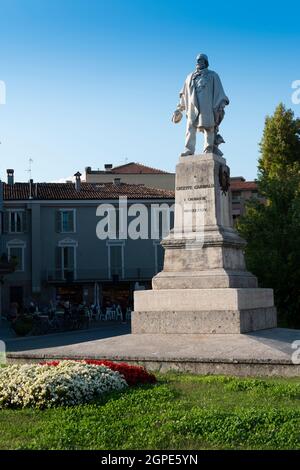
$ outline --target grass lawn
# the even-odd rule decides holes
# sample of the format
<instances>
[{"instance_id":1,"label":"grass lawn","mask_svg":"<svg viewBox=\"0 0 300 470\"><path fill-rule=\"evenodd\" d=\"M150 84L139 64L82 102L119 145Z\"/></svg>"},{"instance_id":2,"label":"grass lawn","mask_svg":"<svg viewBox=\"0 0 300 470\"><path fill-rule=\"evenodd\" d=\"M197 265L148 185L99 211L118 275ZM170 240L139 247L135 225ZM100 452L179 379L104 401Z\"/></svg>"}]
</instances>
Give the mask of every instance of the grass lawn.
<instances>
[{"instance_id":1,"label":"grass lawn","mask_svg":"<svg viewBox=\"0 0 300 470\"><path fill-rule=\"evenodd\" d=\"M248 449L300 449L300 379L263 379L235 378L168 373L160 376L156 386L146 386L128 389L125 393L115 393L94 404L74 407L43 410L26 409L20 410L0 410L0 449Z\"/></svg>"}]
</instances>

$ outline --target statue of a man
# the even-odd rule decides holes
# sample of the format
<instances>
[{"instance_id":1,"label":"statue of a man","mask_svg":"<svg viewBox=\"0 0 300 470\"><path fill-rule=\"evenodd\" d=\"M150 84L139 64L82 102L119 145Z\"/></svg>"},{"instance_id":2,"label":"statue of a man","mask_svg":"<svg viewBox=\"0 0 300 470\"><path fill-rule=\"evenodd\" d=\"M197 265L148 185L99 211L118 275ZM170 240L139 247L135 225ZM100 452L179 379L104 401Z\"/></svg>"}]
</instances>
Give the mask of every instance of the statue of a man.
<instances>
[{"instance_id":1,"label":"statue of a man","mask_svg":"<svg viewBox=\"0 0 300 470\"><path fill-rule=\"evenodd\" d=\"M180 100L171 120L177 124L182 118L182 111L185 111L187 119L185 149L181 156L193 155L195 153L196 139L196 131L204 132L204 152L222 155L222 153L218 147L220 143L224 142L222 136L218 134L219 126L224 117L225 112L224 107L229 104L229 99L225 94L219 76L215 72L208 69L208 57L204 54L198 54L197 61L196 70L187 76L183 88L180 93Z\"/></svg>"}]
</instances>

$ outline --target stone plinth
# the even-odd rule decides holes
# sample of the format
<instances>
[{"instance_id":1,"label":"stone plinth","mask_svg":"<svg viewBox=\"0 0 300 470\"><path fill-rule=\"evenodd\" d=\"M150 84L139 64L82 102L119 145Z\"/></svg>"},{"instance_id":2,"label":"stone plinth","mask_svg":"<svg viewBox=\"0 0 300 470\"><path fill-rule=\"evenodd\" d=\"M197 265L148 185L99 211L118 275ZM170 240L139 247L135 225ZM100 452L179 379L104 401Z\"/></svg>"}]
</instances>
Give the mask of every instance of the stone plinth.
<instances>
[{"instance_id":1,"label":"stone plinth","mask_svg":"<svg viewBox=\"0 0 300 470\"><path fill-rule=\"evenodd\" d=\"M257 289L257 279L246 268L244 257L244 250L246 243L233 228L231 209L231 192L226 190L226 179L230 174L224 158L211 154L187 157L181 157L176 169L175 212L174 230L161 242L165 250L164 269L152 279L153 291L135 292L134 298L133 333L167 333L171 334L184 333L243 333L263 329L276 327L276 310L274 306L272 289Z\"/></svg>"},{"instance_id":2,"label":"stone plinth","mask_svg":"<svg viewBox=\"0 0 300 470\"><path fill-rule=\"evenodd\" d=\"M272 289L246 288L232 289L217 288L215 289L188 289L156 290L140 292L135 292L135 310L132 323L133 333L167 334L192 333L197 334L220 333L245 333L262 329L276 327L277 323Z\"/></svg>"},{"instance_id":3,"label":"stone plinth","mask_svg":"<svg viewBox=\"0 0 300 470\"><path fill-rule=\"evenodd\" d=\"M229 175L229 169L224 158L210 154L189 157L181 157L176 169L175 218L174 230L162 243L165 249L164 270L153 278L153 289L192 288L251 287L257 287L257 279L246 270L243 251L246 243L232 227L231 198L231 191L222 191L220 187L220 170L224 169Z\"/></svg>"}]
</instances>

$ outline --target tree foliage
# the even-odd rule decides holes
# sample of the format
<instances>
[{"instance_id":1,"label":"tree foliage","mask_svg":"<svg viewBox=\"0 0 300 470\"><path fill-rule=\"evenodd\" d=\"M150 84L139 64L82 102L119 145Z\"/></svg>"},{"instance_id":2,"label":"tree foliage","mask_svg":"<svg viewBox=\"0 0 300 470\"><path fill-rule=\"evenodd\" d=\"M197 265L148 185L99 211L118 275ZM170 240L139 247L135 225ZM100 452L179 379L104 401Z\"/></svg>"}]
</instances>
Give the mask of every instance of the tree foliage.
<instances>
[{"instance_id":1,"label":"tree foliage","mask_svg":"<svg viewBox=\"0 0 300 470\"><path fill-rule=\"evenodd\" d=\"M247 240L246 257L247 266L258 278L260 286L273 288L279 315L279 320L282 325L294 327L300 327L300 120L295 118L293 112L280 104L276 109L274 115L266 118L264 131L260 147L261 153L258 164L258 191L265 200L253 200L248 203L246 213L240 220L237 227L241 235Z\"/></svg>"}]
</instances>

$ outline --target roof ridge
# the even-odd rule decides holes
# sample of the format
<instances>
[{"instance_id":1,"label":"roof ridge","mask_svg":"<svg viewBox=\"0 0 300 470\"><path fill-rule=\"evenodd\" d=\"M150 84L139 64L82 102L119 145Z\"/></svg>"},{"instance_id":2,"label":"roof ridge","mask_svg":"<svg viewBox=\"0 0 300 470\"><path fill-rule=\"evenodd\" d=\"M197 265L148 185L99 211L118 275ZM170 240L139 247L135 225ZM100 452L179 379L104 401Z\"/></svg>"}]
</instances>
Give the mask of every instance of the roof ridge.
<instances>
[{"instance_id":1,"label":"roof ridge","mask_svg":"<svg viewBox=\"0 0 300 470\"><path fill-rule=\"evenodd\" d=\"M158 173L168 174L169 172L159 169L158 168L143 164L144 163L136 162L132 161L122 165L118 165L112 168L111 171L113 172L114 170L130 166L131 165L135 165L148 169L156 171Z\"/></svg>"}]
</instances>

